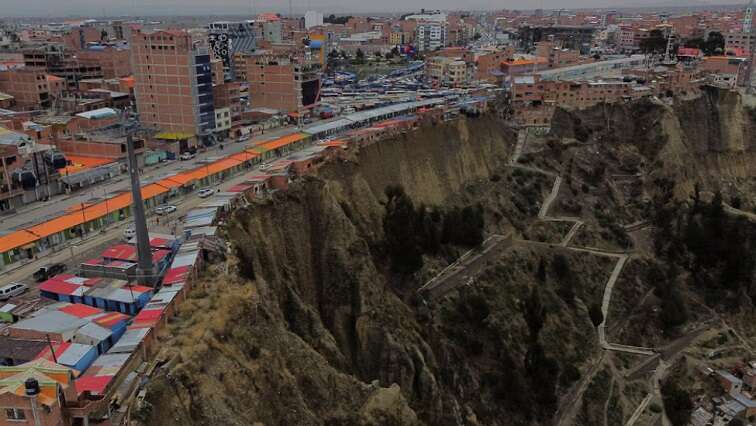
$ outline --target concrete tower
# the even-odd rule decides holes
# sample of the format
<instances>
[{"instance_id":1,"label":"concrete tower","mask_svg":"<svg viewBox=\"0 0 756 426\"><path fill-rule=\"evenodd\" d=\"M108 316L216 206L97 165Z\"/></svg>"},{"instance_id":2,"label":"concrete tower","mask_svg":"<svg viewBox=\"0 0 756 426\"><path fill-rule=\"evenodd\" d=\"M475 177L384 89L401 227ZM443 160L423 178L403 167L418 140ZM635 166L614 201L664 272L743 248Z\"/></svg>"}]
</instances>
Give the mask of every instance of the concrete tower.
<instances>
[{"instance_id":1,"label":"concrete tower","mask_svg":"<svg viewBox=\"0 0 756 426\"><path fill-rule=\"evenodd\" d=\"M146 218L142 196L136 156L134 148L132 134L127 134L127 151L129 167L129 173L131 181L132 205L136 233L138 260L138 264L136 274L136 280L138 284L154 285L156 278L156 272L153 264Z\"/></svg>"}]
</instances>

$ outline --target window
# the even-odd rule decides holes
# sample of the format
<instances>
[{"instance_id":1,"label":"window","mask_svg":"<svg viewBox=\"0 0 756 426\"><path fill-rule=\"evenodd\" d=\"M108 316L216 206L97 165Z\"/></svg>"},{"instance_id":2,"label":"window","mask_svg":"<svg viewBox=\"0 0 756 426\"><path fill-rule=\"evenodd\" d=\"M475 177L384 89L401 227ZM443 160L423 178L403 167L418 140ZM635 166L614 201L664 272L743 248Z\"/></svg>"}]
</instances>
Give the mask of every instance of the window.
<instances>
[{"instance_id":1,"label":"window","mask_svg":"<svg viewBox=\"0 0 756 426\"><path fill-rule=\"evenodd\" d=\"M6 416L8 420L26 420L24 410L15 408L8 408L4 411L6 411Z\"/></svg>"}]
</instances>

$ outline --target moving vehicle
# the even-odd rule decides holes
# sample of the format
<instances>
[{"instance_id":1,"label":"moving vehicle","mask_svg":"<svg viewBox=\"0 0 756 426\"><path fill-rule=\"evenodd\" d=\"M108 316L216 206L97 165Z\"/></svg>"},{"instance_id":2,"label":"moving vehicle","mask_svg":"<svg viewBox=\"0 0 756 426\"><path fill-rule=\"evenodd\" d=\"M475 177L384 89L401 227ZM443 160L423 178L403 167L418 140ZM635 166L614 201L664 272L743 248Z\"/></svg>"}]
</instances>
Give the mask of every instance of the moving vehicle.
<instances>
[{"instance_id":1,"label":"moving vehicle","mask_svg":"<svg viewBox=\"0 0 756 426\"><path fill-rule=\"evenodd\" d=\"M190 152L185 152L180 155L180 160L190 160L194 158L195 158L195 154Z\"/></svg>"},{"instance_id":2,"label":"moving vehicle","mask_svg":"<svg viewBox=\"0 0 756 426\"><path fill-rule=\"evenodd\" d=\"M198 192L199 197L201 198L205 198L209 197L215 193L216 191L215 189L211 188L203 188L205 189L200 189Z\"/></svg>"},{"instance_id":3,"label":"moving vehicle","mask_svg":"<svg viewBox=\"0 0 756 426\"><path fill-rule=\"evenodd\" d=\"M156 207L155 212L156 214L161 215L166 215L175 212L177 209L177 207L173 205L164 205Z\"/></svg>"},{"instance_id":4,"label":"moving vehicle","mask_svg":"<svg viewBox=\"0 0 756 426\"><path fill-rule=\"evenodd\" d=\"M28 285L21 283L14 282L7 285L0 287L0 300L4 301L10 299L11 297L19 295L23 293L28 290Z\"/></svg>"},{"instance_id":5,"label":"moving vehicle","mask_svg":"<svg viewBox=\"0 0 756 426\"><path fill-rule=\"evenodd\" d=\"M56 263L47 265L40 268L33 274L33 278L38 282L46 281L54 276L64 272L67 268L65 264L61 263Z\"/></svg>"}]
</instances>

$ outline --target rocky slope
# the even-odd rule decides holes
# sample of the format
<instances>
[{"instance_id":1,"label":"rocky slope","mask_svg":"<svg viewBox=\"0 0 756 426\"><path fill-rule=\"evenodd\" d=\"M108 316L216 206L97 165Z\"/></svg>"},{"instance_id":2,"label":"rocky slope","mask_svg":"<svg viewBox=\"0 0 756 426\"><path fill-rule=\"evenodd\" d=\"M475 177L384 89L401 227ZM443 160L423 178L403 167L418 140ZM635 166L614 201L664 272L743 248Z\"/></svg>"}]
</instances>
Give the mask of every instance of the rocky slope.
<instances>
[{"instance_id":1,"label":"rocky slope","mask_svg":"<svg viewBox=\"0 0 756 426\"><path fill-rule=\"evenodd\" d=\"M194 292L164 338L166 364L147 385L147 400L135 415L142 424L398 424L473 424L490 425L551 424L559 407L573 402L573 392L584 376L587 384L607 382L594 378L601 353L589 311L600 303L605 283L614 261L547 245L517 243L490 259L474 282L433 302L422 301L414 291L466 249L446 243L436 254L424 254L424 267L412 275L393 273L385 250L386 187L400 184L414 203L435 209L481 204L487 234L514 234L544 241L559 241L564 227L537 225L537 211L554 178L506 166L517 139L506 123L492 115L428 127L366 148L348 160L327 164L316 176L299 180L287 191L237 212L226 230L237 252L228 265L215 266L205 278L206 289ZM755 148L756 125L736 96L710 91L701 98L668 106L648 101L557 115L551 137L533 141L526 161L569 176L554 209L573 212L587 221L581 245L619 247L633 244L619 226L639 219L647 208L638 199L653 196L659 176L673 177L681 198L698 180L711 187L735 180L743 192L756 168L746 166ZM600 407L611 406L613 419L626 420L640 397L623 395L635 386L619 380L606 385L614 390L610 402L586 401L577 422L601 424ZM633 298L648 291L638 279L622 276ZM641 277L646 262L632 262L631 273ZM632 305L611 311L614 316L631 315ZM626 186L612 177L619 174L635 176ZM591 385L585 395L609 398Z\"/></svg>"}]
</instances>

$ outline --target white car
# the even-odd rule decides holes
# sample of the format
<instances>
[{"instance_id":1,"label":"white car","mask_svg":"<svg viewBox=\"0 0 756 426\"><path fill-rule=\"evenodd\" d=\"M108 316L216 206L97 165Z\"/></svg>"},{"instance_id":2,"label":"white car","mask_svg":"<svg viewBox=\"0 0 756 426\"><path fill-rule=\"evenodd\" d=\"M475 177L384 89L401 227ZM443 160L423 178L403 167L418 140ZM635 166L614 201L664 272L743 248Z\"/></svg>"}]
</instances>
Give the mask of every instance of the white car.
<instances>
[{"instance_id":1,"label":"white car","mask_svg":"<svg viewBox=\"0 0 756 426\"><path fill-rule=\"evenodd\" d=\"M215 193L216 191L215 189L211 188L205 188L198 191L198 194L200 198L205 198L209 197Z\"/></svg>"},{"instance_id":2,"label":"white car","mask_svg":"<svg viewBox=\"0 0 756 426\"><path fill-rule=\"evenodd\" d=\"M194 158L195 158L195 154L194 154L190 152L185 152L179 156L180 160L190 160Z\"/></svg>"},{"instance_id":3,"label":"white car","mask_svg":"<svg viewBox=\"0 0 756 426\"><path fill-rule=\"evenodd\" d=\"M26 284L15 282L10 283L10 284L0 287L0 300L9 300L11 297L19 295L23 293L28 290L28 286Z\"/></svg>"},{"instance_id":4,"label":"white car","mask_svg":"<svg viewBox=\"0 0 756 426\"><path fill-rule=\"evenodd\" d=\"M172 205L162 205L164 206L159 206L155 209L155 213L159 215L166 215L175 212L177 209L177 207Z\"/></svg>"}]
</instances>

